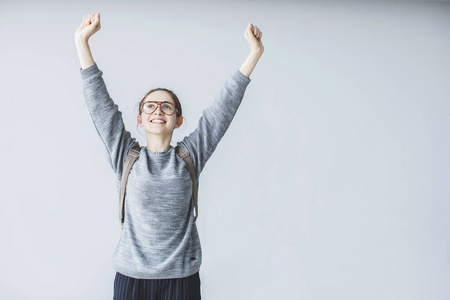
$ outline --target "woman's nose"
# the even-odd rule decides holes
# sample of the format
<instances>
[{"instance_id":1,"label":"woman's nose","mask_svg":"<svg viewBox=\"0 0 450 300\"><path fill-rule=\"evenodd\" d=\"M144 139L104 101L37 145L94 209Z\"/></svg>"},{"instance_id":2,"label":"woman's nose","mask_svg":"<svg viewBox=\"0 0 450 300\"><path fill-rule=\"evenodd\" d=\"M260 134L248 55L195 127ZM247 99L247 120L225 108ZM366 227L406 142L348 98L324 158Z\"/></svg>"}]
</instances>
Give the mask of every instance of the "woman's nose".
<instances>
[{"instance_id":1,"label":"woman's nose","mask_svg":"<svg viewBox=\"0 0 450 300\"><path fill-rule=\"evenodd\" d=\"M163 112L160 105L158 105L154 113L155 114L157 114L162 115L163 113Z\"/></svg>"}]
</instances>

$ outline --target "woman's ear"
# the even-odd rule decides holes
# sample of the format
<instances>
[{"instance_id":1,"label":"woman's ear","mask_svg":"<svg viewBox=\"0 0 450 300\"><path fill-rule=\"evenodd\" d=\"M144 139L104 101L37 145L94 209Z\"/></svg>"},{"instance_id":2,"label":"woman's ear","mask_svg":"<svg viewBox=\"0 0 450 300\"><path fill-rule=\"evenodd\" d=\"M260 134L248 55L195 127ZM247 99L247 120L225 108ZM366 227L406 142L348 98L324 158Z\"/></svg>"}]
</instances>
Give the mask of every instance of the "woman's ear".
<instances>
[{"instance_id":1,"label":"woman's ear","mask_svg":"<svg viewBox=\"0 0 450 300\"><path fill-rule=\"evenodd\" d=\"M142 124L141 117L139 114L137 117L137 121L140 126L142 127Z\"/></svg>"},{"instance_id":2,"label":"woman's ear","mask_svg":"<svg viewBox=\"0 0 450 300\"><path fill-rule=\"evenodd\" d=\"M175 126L175 128L179 128L183 123L183 117L181 116L177 118L177 122Z\"/></svg>"}]
</instances>

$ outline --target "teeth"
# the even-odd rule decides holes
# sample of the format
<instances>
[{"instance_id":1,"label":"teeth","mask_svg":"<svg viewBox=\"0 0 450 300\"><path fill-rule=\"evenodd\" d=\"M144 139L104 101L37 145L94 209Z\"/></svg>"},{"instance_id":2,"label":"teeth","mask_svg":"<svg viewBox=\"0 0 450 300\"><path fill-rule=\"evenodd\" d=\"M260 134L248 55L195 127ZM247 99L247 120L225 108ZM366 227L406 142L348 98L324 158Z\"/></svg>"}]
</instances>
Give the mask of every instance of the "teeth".
<instances>
[{"instance_id":1,"label":"teeth","mask_svg":"<svg viewBox=\"0 0 450 300\"><path fill-rule=\"evenodd\" d=\"M154 120L151 122L156 123L166 123L164 121L160 120Z\"/></svg>"}]
</instances>

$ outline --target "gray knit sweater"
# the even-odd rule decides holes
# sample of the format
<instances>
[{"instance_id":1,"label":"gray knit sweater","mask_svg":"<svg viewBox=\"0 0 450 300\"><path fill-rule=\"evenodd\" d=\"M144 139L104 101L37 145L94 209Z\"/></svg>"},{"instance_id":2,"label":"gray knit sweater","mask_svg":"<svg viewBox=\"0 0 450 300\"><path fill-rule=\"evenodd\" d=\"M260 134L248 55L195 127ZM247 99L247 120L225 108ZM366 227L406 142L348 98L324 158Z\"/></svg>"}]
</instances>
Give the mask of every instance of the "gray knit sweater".
<instances>
[{"instance_id":1,"label":"gray knit sweater","mask_svg":"<svg viewBox=\"0 0 450 300\"><path fill-rule=\"evenodd\" d=\"M118 272L133 278L150 279L162 279L187 277L199 271L202 260L201 246L194 218L194 205L192 195L192 182L183 160L175 153L175 148L171 146L163 152L153 152L142 145L140 154L129 175L125 205L125 218L121 237L112 256L112 266ZM126 130L118 107L110 97L98 66L95 64L85 69L80 69L87 106L97 131L106 148L107 158L117 178L117 192L119 190L124 162L128 152L136 143L136 139ZM226 81L212 105L204 110L196 129L177 144L189 152L195 167L197 178L230 124L241 102L250 79L237 70ZM206 198L199 201L211 201ZM112 204L117 206L118 201Z\"/></svg>"}]
</instances>

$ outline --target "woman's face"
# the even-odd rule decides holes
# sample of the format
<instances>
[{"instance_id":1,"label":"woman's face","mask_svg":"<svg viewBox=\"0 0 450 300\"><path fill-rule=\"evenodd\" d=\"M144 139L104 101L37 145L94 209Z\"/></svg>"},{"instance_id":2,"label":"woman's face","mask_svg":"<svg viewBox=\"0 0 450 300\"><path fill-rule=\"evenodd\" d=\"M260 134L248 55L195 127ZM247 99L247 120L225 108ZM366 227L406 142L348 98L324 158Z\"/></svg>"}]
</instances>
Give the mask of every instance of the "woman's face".
<instances>
[{"instance_id":1,"label":"woman's face","mask_svg":"<svg viewBox=\"0 0 450 300\"><path fill-rule=\"evenodd\" d=\"M166 115L159 104L155 111L150 114L146 113L142 110L141 114L137 117L139 125L144 128L146 132L156 134L172 134L174 129L180 127L182 123L182 117L179 117L177 123L177 117L176 112L171 115ZM143 102L143 106L147 102L151 101L164 102L169 102L176 105L168 92L158 90L148 95Z\"/></svg>"}]
</instances>

